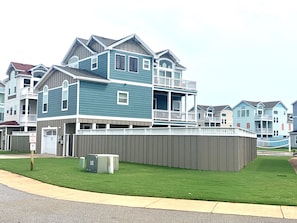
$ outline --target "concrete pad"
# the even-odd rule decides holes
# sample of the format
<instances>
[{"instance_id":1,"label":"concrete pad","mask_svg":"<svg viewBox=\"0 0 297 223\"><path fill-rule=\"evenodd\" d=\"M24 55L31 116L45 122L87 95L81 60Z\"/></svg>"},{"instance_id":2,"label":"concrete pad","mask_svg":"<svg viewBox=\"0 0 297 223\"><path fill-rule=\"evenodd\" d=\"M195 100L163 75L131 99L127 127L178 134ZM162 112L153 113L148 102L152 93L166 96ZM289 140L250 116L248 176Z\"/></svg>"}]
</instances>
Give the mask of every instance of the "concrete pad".
<instances>
[{"instance_id":1,"label":"concrete pad","mask_svg":"<svg viewBox=\"0 0 297 223\"><path fill-rule=\"evenodd\" d=\"M165 198L164 199L160 199L154 203L151 204L145 207L149 208L160 209L180 210L186 211L201 212L212 212L217 203L218 202L213 202L194 200L175 199L171 199Z\"/></svg>"},{"instance_id":2,"label":"concrete pad","mask_svg":"<svg viewBox=\"0 0 297 223\"><path fill-rule=\"evenodd\" d=\"M289 219L297 219L297 207L295 206L281 206L281 209L283 213L284 217L284 218Z\"/></svg>"},{"instance_id":3,"label":"concrete pad","mask_svg":"<svg viewBox=\"0 0 297 223\"><path fill-rule=\"evenodd\" d=\"M267 217L282 218L284 217L281 210L280 206L268 205L252 204L236 203L218 202L217 206L214 208L213 213L225 214L246 215L251 216L255 216L260 217L258 216Z\"/></svg>"}]
</instances>

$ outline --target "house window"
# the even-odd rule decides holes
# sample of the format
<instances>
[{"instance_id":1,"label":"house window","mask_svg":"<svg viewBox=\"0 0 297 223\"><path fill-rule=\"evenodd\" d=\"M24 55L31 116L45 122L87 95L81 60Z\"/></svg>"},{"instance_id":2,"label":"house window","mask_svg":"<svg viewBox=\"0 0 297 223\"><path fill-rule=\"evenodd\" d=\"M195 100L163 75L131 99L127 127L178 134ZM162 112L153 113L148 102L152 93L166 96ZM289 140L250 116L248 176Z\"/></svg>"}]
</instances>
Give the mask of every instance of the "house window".
<instances>
[{"instance_id":1,"label":"house window","mask_svg":"<svg viewBox=\"0 0 297 223\"><path fill-rule=\"evenodd\" d=\"M48 111L48 87L46 84L43 89L43 100L42 111L43 113L47 113Z\"/></svg>"},{"instance_id":2,"label":"house window","mask_svg":"<svg viewBox=\"0 0 297 223\"><path fill-rule=\"evenodd\" d=\"M148 59L143 59L143 69L146 70L150 70L150 60Z\"/></svg>"},{"instance_id":3,"label":"house window","mask_svg":"<svg viewBox=\"0 0 297 223\"><path fill-rule=\"evenodd\" d=\"M68 90L69 92L68 85L68 81L66 80L64 80L62 86L62 110L68 110Z\"/></svg>"},{"instance_id":4,"label":"house window","mask_svg":"<svg viewBox=\"0 0 297 223\"><path fill-rule=\"evenodd\" d=\"M129 71L132 72L138 72L138 58L134 57L129 57Z\"/></svg>"},{"instance_id":5,"label":"house window","mask_svg":"<svg viewBox=\"0 0 297 223\"><path fill-rule=\"evenodd\" d=\"M30 87L30 81L31 83L30 79L24 79L24 87Z\"/></svg>"},{"instance_id":6,"label":"house window","mask_svg":"<svg viewBox=\"0 0 297 223\"><path fill-rule=\"evenodd\" d=\"M68 61L68 66L74 68L79 68L79 62L78 64L79 57L77 56L72 56Z\"/></svg>"},{"instance_id":7,"label":"house window","mask_svg":"<svg viewBox=\"0 0 297 223\"><path fill-rule=\"evenodd\" d=\"M98 57L96 56L97 57L92 57L91 60L91 70L97 69L98 67Z\"/></svg>"},{"instance_id":8,"label":"house window","mask_svg":"<svg viewBox=\"0 0 297 223\"><path fill-rule=\"evenodd\" d=\"M246 123L246 128L249 129L250 129L250 123Z\"/></svg>"},{"instance_id":9,"label":"house window","mask_svg":"<svg viewBox=\"0 0 297 223\"><path fill-rule=\"evenodd\" d=\"M117 94L117 104L126 105L130 104L129 103L129 94L128 92L118 91Z\"/></svg>"},{"instance_id":10,"label":"house window","mask_svg":"<svg viewBox=\"0 0 297 223\"><path fill-rule=\"evenodd\" d=\"M125 71L125 57L124 55L116 54L116 59L115 68L116 70L120 70Z\"/></svg>"}]
</instances>

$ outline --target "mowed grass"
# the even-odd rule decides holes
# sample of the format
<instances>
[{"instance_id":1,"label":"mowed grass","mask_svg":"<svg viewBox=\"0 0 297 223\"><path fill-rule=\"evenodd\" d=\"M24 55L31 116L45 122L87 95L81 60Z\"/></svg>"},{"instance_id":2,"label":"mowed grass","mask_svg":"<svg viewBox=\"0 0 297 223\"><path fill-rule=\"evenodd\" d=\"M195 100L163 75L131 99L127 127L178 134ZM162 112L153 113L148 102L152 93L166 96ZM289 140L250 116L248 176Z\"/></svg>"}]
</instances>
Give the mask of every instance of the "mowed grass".
<instances>
[{"instance_id":1,"label":"mowed grass","mask_svg":"<svg viewBox=\"0 0 297 223\"><path fill-rule=\"evenodd\" d=\"M30 159L4 159L0 160L0 169L7 170L13 172L51 184L82 190L114 194L146 196L188 199L252 203L265 204L292 205L297 206L297 176L288 161L289 157L281 157L259 156L256 160L252 161L247 167L238 172L199 171L138 164L124 163L120 162L120 169L113 174L107 174L91 173L79 169L79 159L75 158L35 158L34 163L34 170L30 172Z\"/></svg>"}]
</instances>

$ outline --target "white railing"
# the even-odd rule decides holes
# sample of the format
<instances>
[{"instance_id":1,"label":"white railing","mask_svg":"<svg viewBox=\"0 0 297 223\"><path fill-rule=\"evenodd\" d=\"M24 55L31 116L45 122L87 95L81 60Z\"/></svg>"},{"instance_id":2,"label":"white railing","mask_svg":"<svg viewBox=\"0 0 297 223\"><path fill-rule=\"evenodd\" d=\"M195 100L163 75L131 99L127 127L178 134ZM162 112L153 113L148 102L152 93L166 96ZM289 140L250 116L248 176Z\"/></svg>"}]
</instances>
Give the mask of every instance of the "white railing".
<instances>
[{"instance_id":1,"label":"white railing","mask_svg":"<svg viewBox=\"0 0 297 223\"><path fill-rule=\"evenodd\" d=\"M204 122L213 122L220 123L221 122L221 118L219 117L205 117Z\"/></svg>"},{"instance_id":2,"label":"white railing","mask_svg":"<svg viewBox=\"0 0 297 223\"><path fill-rule=\"evenodd\" d=\"M28 132L20 131L12 131L12 135L19 136L30 136L31 133L36 133L36 131L26 131Z\"/></svg>"},{"instance_id":3,"label":"white railing","mask_svg":"<svg viewBox=\"0 0 297 223\"><path fill-rule=\"evenodd\" d=\"M201 127L197 128L193 127L189 128L184 127L170 128L161 128L129 128L117 129L119 128L111 129L84 129L78 130L78 135L198 135L221 136L240 136L247 137L256 138L256 134L247 130L239 128L226 128L218 127L220 128L210 127Z\"/></svg>"},{"instance_id":4,"label":"white railing","mask_svg":"<svg viewBox=\"0 0 297 223\"><path fill-rule=\"evenodd\" d=\"M161 86L169 88L177 88L189 90L196 90L196 81L192 81L180 79L176 79L167 77L160 77L154 76L154 85Z\"/></svg>"},{"instance_id":5,"label":"white railing","mask_svg":"<svg viewBox=\"0 0 297 223\"><path fill-rule=\"evenodd\" d=\"M273 133L273 129L271 128L256 128L256 133L273 134L271 133Z\"/></svg>"},{"instance_id":6,"label":"white railing","mask_svg":"<svg viewBox=\"0 0 297 223\"><path fill-rule=\"evenodd\" d=\"M155 110L157 109L153 110L154 118L156 120L173 121L183 121L188 122L186 121L193 122L195 121L195 113L193 112L188 112L170 111L170 112L166 110Z\"/></svg>"},{"instance_id":7,"label":"white railing","mask_svg":"<svg viewBox=\"0 0 297 223\"><path fill-rule=\"evenodd\" d=\"M21 123L28 122L26 123L31 122L36 122L37 120L37 115L35 114L28 114L27 116L25 115L20 115L20 121Z\"/></svg>"},{"instance_id":8,"label":"white railing","mask_svg":"<svg viewBox=\"0 0 297 223\"><path fill-rule=\"evenodd\" d=\"M27 96L37 96L36 92L35 94L34 92L34 88L30 87L25 87L21 89L21 96L24 96L22 97Z\"/></svg>"},{"instance_id":9,"label":"white railing","mask_svg":"<svg viewBox=\"0 0 297 223\"><path fill-rule=\"evenodd\" d=\"M272 116L270 115L255 115L255 120L272 120Z\"/></svg>"}]
</instances>

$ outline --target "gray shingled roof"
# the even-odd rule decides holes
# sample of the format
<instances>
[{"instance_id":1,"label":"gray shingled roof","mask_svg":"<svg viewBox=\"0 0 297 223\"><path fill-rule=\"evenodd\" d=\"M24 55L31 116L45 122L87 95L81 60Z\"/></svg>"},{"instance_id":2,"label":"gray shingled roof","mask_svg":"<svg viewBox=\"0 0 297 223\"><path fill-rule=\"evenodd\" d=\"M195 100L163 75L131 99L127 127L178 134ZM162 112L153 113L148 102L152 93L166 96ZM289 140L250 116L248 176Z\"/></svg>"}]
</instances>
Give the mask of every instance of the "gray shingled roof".
<instances>
[{"instance_id":1,"label":"gray shingled roof","mask_svg":"<svg viewBox=\"0 0 297 223\"><path fill-rule=\"evenodd\" d=\"M258 107L256 106L260 103L263 103L266 109L267 108L272 108L278 104L279 103L281 102L279 101L272 101L268 102L254 101L248 101L244 100L243 102L245 102L255 107Z\"/></svg>"},{"instance_id":2,"label":"gray shingled roof","mask_svg":"<svg viewBox=\"0 0 297 223\"><path fill-rule=\"evenodd\" d=\"M95 35L92 35L106 46L109 46L118 41L120 40L116 40L112 39L99 36Z\"/></svg>"},{"instance_id":3,"label":"gray shingled roof","mask_svg":"<svg viewBox=\"0 0 297 223\"><path fill-rule=\"evenodd\" d=\"M109 80L105 78L103 78L103 77L90 72L90 71L68 67L60 66L57 65L55 66L65 71L70 73L75 76L80 77L85 77L94 79L103 80Z\"/></svg>"}]
</instances>

